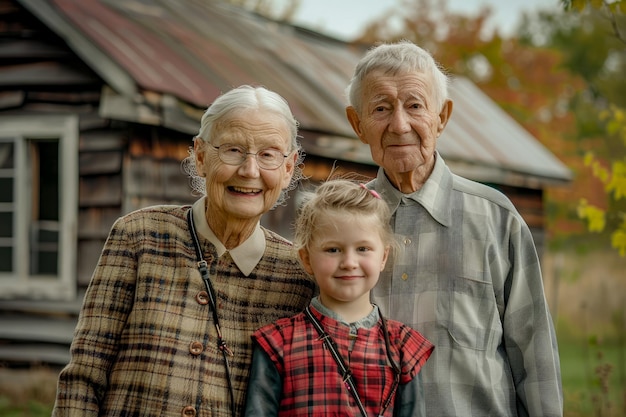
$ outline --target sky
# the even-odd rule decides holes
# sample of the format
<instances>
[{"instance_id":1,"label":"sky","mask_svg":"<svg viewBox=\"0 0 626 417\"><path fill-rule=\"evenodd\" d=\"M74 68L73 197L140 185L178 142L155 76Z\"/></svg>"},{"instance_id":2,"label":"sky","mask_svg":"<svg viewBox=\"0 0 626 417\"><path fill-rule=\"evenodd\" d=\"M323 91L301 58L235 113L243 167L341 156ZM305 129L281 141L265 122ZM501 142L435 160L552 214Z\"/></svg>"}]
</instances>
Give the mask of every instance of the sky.
<instances>
[{"instance_id":1,"label":"sky","mask_svg":"<svg viewBox=\"0 0 626 417\"><path fill-rule=\"evenodd\" d=\"M294 23L345 40L350 40L358 36L361 30L366 23L377 19L379 15L399 6L399 1L389 0L301 0L301 5L296 14ZM523 12L549 8L554 9L558 8L560 4L559 0L447 0L448 8L451 12L473 15L477 15L481 8L487 6L492 7L492 15L489 22L498 29L503 36L511 34L515 29Z\"/></svg>"}]
</instances>

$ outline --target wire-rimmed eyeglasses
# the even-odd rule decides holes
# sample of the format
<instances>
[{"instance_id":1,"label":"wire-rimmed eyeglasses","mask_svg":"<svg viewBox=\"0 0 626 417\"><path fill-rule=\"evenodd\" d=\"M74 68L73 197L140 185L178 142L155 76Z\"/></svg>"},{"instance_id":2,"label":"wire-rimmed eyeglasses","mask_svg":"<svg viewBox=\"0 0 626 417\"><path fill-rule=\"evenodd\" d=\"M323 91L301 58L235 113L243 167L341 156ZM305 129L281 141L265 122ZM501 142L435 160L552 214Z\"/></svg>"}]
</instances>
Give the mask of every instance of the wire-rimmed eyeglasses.
<instances>
[{"instance_id":1,"label":"wire-rimmed eyeglasses","mask_svg":"<svg viewBox=\"0 0 626 417\"><path fill-rule=\"evenodd\" d=\"M219 146L213 146L218 152L219 159L224 163L229 165L238 166L245 162L245 161L249 154L254 156L259 167L263 169L272 170L276 169L283 165L284 161L288 156L283 154L279 150L271 148L262 149L254 153L241 146L232 144L223 144Z\"/></svg>"}]
</instances>

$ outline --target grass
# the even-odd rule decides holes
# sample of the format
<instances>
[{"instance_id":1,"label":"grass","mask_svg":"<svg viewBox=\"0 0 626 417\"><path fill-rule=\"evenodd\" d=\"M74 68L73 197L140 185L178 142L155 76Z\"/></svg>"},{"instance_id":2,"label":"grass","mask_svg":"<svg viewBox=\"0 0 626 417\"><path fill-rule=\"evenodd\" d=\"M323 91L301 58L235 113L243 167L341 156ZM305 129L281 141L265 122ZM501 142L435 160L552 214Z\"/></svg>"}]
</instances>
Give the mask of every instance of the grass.
<instances>
[{"instance_id":1,"label":"grass","mask_svg":"<svg viewBox=\"0 0 626 417\"><path fill-rule=\"evenodd\" d=\"M0 368L0 416L7 417L50 417L53 406L56 390L56 382L58 370L45 367L15 368L6 368Z\"/></svg>"},{"instance_id":2,"label":"grass","mask_svg":"<svg viewBox=\"0 0 626 417\"><path fill-rule=\"evenodd\" d=\"M15 404L15 402L6 397L0 397L0 414L4 417L39 417L50 416L53 407L43 404L36 400L30 400L23 404Z\"/></svg>"},{"instance_id":3,"label":"grass","mask_svg":"<svg viewBox=\"0 0 626 417\"><path fill-rule=\"evenodd\" d=\"M622 334L612 337L606 337L600 338L593 336L584 337L573 335L566 326L559 326L559 346L564 394L564 417L611 417L626 416L626 367L625 362L626 348Z\"/></svg>"}]
</instances>

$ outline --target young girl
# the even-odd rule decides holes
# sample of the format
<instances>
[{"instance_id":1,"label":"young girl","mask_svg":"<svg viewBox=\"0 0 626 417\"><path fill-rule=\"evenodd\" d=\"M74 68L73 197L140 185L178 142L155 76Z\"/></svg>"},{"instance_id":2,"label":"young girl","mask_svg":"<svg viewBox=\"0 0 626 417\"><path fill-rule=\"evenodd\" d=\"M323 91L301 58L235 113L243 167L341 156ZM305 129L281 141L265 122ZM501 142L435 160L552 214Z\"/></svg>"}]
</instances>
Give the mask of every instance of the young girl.
<instances>
[{"instance_id":1,"label":"young girl","mask_svg":"<svg viewBox=\"0 0 626 417\"><path fill-rule=\"evenodd\" d=\"M389 226L389 208L376 192L348 180L329 180L318 188L316 192L303 206L296 222L294 242L305 270L314 276L319 288L319 296L314 298L305 311L261 328L253 336L255 347L247 396L246 416L291 416L296 415L319 416L424 416L425 412L421 382L418 372L432 352L433 345L416 331L397 321L385 320L377 306L370 303L370 290L375 286L388 258L393 239Z\"/></svg>"}]
</instances>

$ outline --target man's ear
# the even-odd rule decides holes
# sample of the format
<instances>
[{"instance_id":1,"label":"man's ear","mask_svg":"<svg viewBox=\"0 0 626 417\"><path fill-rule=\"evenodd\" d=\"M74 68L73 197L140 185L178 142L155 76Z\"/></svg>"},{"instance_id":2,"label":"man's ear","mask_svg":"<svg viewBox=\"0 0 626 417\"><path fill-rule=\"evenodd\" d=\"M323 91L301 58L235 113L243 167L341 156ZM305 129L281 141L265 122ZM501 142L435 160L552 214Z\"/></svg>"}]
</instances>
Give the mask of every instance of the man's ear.
<instances>
[{"instance_id":1,"label":"man's ear","mask_svg":"<svg viewBox=\"0 0 626 417\"><path fill-rule=\"evenodd\" d=\"M359 115L356 110L353 106L347 106L346 109L346 115L348 120L354 131L361 141L365 143L362 138L362 132L360 124L361 123Z\"/></svg>"},{"instance_id":2,"label":"man's ear","mask_svg":"<svg viewBox=\"0 0 626 417\"><path fill-rule=\"evenodd\" d=\"M312 269L308 250L305 248L301 248L303 249L299 249L298 254L300 258L302 264L305 271L311 275L313 275L313 269Z\"/></svg>"},{"instance_id":3,"label":"man's ear","mask_svg":"<svg viewBox=\"0 0 626 417\"><path fill-rule=\"evenodd\" d=\"M439 123L437 129L437 137L441 134L445 128L449 120L452 113L453 108L453 104L452 100L448 99L444 104L441 111L439 115Z\"/></svg>"}]
</instances>

